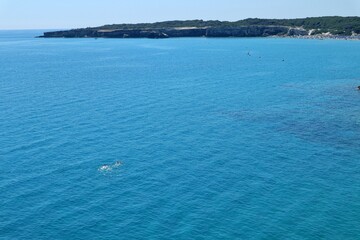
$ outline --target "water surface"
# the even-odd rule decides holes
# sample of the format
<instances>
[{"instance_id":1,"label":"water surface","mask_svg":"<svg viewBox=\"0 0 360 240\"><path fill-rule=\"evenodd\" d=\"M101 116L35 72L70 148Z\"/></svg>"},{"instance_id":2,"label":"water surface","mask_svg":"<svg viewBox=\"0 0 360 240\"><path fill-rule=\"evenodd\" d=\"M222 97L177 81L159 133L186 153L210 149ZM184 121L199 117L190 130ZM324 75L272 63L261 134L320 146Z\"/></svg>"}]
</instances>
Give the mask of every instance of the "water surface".
<instances>
[{"instance_id":1,"label":"water surface","mask_svg":"<svg viewBox=\"0 0 360 240\"><path fill-rule=\"evenodd\" d=\"M360 93L355 89L360 83L360 42L354 41L275 39L215 39L195 38L154 40L144 39L35 39L42 32L22 31L2 31L0 38L0 239L360 239L360 199ZM113 165L119 160L122 164L107 171L98 171L103 164Z\"/></svg>"}]
</instances>

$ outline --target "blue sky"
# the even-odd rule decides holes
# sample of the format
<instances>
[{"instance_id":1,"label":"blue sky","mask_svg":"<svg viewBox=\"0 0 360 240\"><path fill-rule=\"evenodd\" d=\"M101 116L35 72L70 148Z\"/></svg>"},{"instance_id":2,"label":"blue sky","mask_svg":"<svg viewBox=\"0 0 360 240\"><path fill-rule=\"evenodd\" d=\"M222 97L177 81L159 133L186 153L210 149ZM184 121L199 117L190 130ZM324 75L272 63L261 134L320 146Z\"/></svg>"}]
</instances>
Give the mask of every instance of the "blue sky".
<instances>
[{"instance_id":1,"label":"blue sky","mask_svg":"<svg viewBox=\"0 0 360 240\"><path fill-rule=\"evenodd\" d=\"M312 16L331 16L335 15L346 16L360 16L360 0L0 0L0 29L53 29L83 27L115 23L127 23L150 22L169 20L202 19L207 20L228 20L233 21L250 17L269 18L294 18Z\"/></svg>"}]
</instances>

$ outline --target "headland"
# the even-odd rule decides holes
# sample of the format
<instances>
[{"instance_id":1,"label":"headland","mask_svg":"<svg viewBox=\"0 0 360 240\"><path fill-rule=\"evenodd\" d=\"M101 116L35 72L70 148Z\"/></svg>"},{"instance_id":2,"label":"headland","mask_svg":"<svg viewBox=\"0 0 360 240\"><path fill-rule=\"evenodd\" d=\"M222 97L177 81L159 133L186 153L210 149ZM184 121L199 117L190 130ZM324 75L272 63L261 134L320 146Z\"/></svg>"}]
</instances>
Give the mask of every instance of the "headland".
<instances>
[{"instance_id":1,"label":"headland","mask_svg":"<svg viewBox=\"0 0 360 240\"><path fill-rule=\"evenodd\" d=\"M46 32L40 37L49 38L152 38L156 39L165 38L188 37L295 37L321 39L327 38L344 39L360 39L360 17L318 17L316 18L282 19L262 19L252 18L234 22L222 21L207 21L199 20L177 21L170 21L151 23L127 24L116 24L60 31Z\"/></svg>"}]
</instances>

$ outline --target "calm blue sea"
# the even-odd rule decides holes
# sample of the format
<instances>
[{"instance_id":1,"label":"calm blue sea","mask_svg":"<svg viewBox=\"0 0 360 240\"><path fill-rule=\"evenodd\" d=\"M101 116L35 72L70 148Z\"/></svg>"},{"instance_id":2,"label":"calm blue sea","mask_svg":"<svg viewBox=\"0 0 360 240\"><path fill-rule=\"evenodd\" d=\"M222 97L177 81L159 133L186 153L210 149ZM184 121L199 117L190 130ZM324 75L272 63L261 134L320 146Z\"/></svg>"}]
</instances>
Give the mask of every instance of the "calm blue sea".
<instances>
[{"instance_id":1,"label":"calm blue sea","mask_svg":"<svg viewBox=\"0 0 360 240\"><path fill-rule=\"evenodd\" d=\"M360 239L360 93L356 88L360 83L360 41L279 39L215 39L195 38L154 40L144 39L43 39L33 38L42 31L0 31L0 239L195 239Z\"/></svg>"}]
</instances>

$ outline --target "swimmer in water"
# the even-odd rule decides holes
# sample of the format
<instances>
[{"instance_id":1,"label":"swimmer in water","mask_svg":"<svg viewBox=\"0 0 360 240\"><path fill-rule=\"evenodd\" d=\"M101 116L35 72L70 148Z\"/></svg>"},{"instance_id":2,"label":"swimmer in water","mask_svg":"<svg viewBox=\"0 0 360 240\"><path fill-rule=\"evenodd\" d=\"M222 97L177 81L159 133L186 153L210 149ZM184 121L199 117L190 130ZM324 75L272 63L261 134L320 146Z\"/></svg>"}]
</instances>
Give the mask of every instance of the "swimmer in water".
<instances>
[{"instance_id":1,"label":"swimmer in water","mask_svg":"<svg viewBox=\"0 0 360 240\"><path fill-rule=\"evenodd\" d=\"M114 165L114 167L118 167L122 165L123 164L119 161L116 161Z\"/></svg>"},{"instance_id":2,"label":"swimmer in water","mask_svg":"<svg viewBox=\"0 0 360 240\"><path fill-rule=\"evenodd\" d=\"M122 165L121 161L116 161L116 162L110 165L109 164L105 164L98 168L99 171L104 172L109 172L115 169L116 168L120 167Z\"/></svg>"},{"instance_id":3,"label":"swimmer in water","mask_svg":"<svg viewBox=\"0 0 360 240\"><path fill-rule=\"evenodd\" d=\"M106 165L102 165L99 169L101 171L110 171L111 169L111 167L109 165L105 164Z\"/></svg>"}]
</instances>

